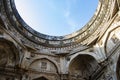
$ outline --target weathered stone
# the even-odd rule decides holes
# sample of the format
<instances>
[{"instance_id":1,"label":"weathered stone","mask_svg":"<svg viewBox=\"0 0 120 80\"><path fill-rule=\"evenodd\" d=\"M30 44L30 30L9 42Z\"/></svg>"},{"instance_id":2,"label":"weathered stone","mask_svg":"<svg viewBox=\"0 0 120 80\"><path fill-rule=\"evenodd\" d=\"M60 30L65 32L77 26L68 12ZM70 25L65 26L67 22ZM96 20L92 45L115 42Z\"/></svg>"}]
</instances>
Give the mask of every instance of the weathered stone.
<instances>
[{"instance_id":1,"label":"weathered stone","mask_svg":"<svg viewBox=\"0 0 120 80\"><path fill-rule=\"evenodd\" d=\"M51 36L42 34L35 31L31 28L22 20L17 11L14 2L14 0L0 0L0 80L120 80L120 19L120 1L118 0L99 0L98 8L97 9L91 20L80 30L72 34L64 36Z\"/></svg>"}]
</instances>

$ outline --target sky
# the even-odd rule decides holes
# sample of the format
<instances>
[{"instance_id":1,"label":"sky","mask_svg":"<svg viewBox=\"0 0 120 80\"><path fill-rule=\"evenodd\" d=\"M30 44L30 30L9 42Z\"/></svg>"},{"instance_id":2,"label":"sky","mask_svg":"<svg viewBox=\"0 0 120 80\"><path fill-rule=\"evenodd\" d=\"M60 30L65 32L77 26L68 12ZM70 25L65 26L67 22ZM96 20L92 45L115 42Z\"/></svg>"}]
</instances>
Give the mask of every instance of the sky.
<instances>
[{"instance_id":1,"label":"sky","mask_svg":"<svg viewBox=\"0 0 120 80\"><path fill-rule=\"evenodd\" d=\"M53 36L61 36L65 35L70 34L82 28L91 18L94 14L98 5L98 0L15 0L15 4L18 11L20 15L27 24L35 30L41 33Z\"/></svg>"}]
</instances>

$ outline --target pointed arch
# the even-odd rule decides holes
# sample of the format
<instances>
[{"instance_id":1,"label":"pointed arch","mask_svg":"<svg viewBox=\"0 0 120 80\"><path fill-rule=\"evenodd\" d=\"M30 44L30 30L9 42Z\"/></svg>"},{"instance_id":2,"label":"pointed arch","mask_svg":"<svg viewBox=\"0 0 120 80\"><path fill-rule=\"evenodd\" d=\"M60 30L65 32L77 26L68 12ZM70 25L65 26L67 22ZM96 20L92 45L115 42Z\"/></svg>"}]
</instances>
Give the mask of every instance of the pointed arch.
<instances>
[{"instance_id":1,"label":"pointed arch","mask_svg":"<svg viewBox=\"0 0 120 80\"><path fill-rule=\"evenodd\" d=\"M69 78L71 79L75 79L74 75L75 76L77 76L77 78L81 79L85 79L89 80L90 78L99 67L99 64L98 63L93 56L85 54L80 54L74 58L71 62L69 66Z\"/></svg>"},{"instance_id":2,"label":"pointed arch","mask_svg":"<svg viewBox=\"0 0 120 80\"><path fill-rule=\"evenodd\" d=\"M35 79L32 80L50 80L43 76Z\"/></svg>"}]
</instances>

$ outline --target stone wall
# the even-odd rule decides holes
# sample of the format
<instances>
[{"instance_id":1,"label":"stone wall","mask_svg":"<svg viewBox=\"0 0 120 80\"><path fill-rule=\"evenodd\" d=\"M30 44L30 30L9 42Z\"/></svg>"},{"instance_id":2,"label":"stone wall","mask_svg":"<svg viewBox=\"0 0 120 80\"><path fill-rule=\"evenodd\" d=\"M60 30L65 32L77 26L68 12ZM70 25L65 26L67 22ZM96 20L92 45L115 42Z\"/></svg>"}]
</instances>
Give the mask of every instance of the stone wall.
<instances>
[{"instance_id":1,"label":"stone wall","mask_svg":"<svg viewBox=\"0 0 120 80\"><path fill-rule=\"evenodd\" d=\"M72 35L63 36L59 37L46 35L38 33L25 24L16 11L17 11L14 4L14 0L0 0L0 80L120 80L120 1L118 0L99 0L99 2L98 7L92 19L87 23L85 27L76 33L70 34Z\"/></svg>"}]
</instances>

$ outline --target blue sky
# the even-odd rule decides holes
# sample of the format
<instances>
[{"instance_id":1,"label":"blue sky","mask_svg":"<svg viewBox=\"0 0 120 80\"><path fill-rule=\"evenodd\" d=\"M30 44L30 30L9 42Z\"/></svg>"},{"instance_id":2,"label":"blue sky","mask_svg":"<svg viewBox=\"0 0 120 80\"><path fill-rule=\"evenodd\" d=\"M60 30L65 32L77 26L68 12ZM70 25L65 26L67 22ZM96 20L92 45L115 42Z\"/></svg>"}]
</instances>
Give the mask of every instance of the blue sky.
<instances>
[{"instance_id":1,"label":"blue sky","mask_svg":"<svg viewBox=\"0 0 120 80\"><path fill-rule=\"evenodd\" d=\"M35 30L41 33L43 33L49 35L56 36L60 36L69 34L78 30L82 27L90 20L94 13L96 9L98 4L98 0L15 0L15 3L18 11L21 16L27 24Z\"/></svg>"}]
</instances>

